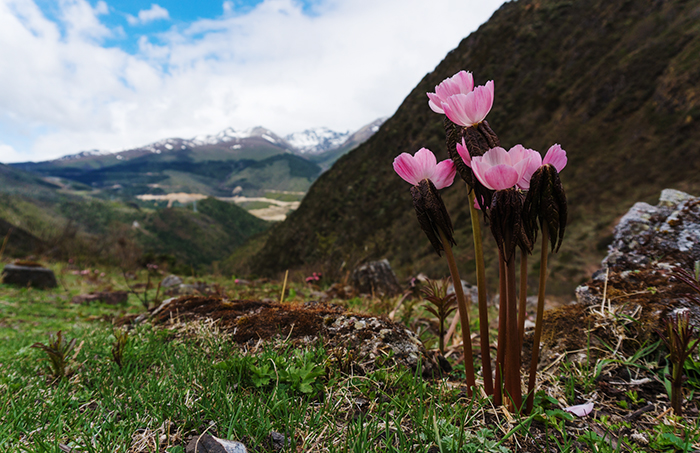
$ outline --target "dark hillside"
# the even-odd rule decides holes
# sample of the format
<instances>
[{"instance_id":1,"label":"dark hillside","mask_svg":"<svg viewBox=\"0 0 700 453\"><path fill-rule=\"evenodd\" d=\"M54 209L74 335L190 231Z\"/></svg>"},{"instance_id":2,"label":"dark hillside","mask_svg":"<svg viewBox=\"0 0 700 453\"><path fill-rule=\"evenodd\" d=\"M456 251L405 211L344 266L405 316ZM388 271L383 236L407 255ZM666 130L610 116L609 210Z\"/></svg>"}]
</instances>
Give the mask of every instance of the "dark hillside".
<instances>
[{"instance_id":1,"label":"dark hillside","mask_svg":"<svg viewBox=\"0 0 700 453\"><path fill-rule=\"evenodd\" d=\"M562 174L570 205L569 225L562 251L550 262L552 292L571 298L574 286L587 278L603 256L615 222L635 201L655 201L661 189L669 187L700 194L700 87L700 1L617 0L528 0L506 3L480 29L465 39L412 91L392 118L366 143L342 158L316 181L298 210L271 231L264 247L249 263L254 272L261 274L302 266L327 266L326 272L353 265L359 260L386 257L401 274L424 272L437 277L447 275L447 268L430 247L415 218L407 184L392 171L392 160L400 153L427 147L446 159L442 118L429 109L425 93L462 68L473 72L478 85L494 79L496 90L494 108L487 118L507 149L518 143L544 152L552 143L561 143L569 156L569 164ZM459 180L442 193L457 229L457 256L468 280L474 267L464 185Z\"/></svg>"}]
</instances>

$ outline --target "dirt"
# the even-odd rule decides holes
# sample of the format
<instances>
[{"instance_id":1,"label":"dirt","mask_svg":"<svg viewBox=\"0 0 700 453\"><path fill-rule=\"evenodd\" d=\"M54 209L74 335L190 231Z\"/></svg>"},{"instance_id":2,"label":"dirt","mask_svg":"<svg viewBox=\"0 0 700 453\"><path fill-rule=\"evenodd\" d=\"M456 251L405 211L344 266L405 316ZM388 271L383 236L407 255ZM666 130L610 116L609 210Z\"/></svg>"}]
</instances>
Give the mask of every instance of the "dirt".
<instances>
[{"instance_id":1,"label":"dirt","mask_svg":"<svg viewBox=\"0 0 700 453\"><path fill-rule=\"evenodd\" d=\"M366 372L381 366L402 365L414 369L421 363L423 375L427 377L440 375L442 371L435 353L427 351L416 335L405 327L386 318L370 316L351 312L340 306L318 302L307 302L303 304L286 304L257 300L228 300L216 295L203 296L184 296L166 301L149 315L152 323L163 325L205 319L215 319L218 328L230 336L233 341L243 344L254 344L263 340L278 339L307 344L321 339L328 350L346 357L352 357L356 372ZM122 324L133 320L121 319Z\"/></svg>"}]
</instances>

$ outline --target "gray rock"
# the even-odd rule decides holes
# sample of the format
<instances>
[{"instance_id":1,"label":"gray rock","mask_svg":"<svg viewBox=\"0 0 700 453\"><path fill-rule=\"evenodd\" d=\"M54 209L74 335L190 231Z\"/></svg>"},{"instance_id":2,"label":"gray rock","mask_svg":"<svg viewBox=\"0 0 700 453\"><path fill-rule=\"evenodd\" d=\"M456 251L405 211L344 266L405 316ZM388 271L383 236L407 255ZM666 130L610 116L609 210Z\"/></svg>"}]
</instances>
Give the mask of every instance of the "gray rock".
<instances>
[{"instance_id":1,"label":"gray rock","mask_svg":"<svg viewBox=\"0 0 700 453\"><path fill-rule=\"evenodd\" d=\"M274 451L280 451L287 447L291 446L291 439L288 438L283 434L273 431L269 435L270 442Z\"/></svg>"},{"instance_id":2,"label":"gray rock","mask_svg":"<svg viewBox=\"0 0 700 453\"><path fill-rule=\"evenodd\" d=\"M57 286L55 275L53 271L49 269L41 267L25 266L11 264L7 264L2 273L3 279L3 283L24 287L31 287L43 289L53 288Z\"/></svg>"},{"instance_id":3,"label":"gray rock","mask_svg":"<svg viewBox=\"0 0 700 453\"><path fill-rule=\"evenodd\" d=\"M167 289L168 288L180 285L184 282L182 280L179 276L172 274L164 278L161 282L161 288Z\"/></svg>"},{"instance_id":4,"label":"gray rock","mask_svg":"<svg viewBox=\"0 0 700 453\"><path fill-rule=\"evenodd\" d=\"M461 280L463 290L465 297L469 299L473 303L478 303L478 289L476 285L472 285L465 281L466 280ZM447 294L454 294L454 285L451 283L448 287Z\"/></svg>"},{"instance_id":5,"label":"gray rock","mask_svg":"<svg viewBox=\"0 0 700 453\"><path fill-rule=\"evenodd\" d=\"M387 259L379 261L375 261L364 264L356 268L353 272L351 278L352 284L356 291L362 294L369 294L389 296L393 296L401 293L401 288L397 279Z\"/></svg>"}]
</instances>

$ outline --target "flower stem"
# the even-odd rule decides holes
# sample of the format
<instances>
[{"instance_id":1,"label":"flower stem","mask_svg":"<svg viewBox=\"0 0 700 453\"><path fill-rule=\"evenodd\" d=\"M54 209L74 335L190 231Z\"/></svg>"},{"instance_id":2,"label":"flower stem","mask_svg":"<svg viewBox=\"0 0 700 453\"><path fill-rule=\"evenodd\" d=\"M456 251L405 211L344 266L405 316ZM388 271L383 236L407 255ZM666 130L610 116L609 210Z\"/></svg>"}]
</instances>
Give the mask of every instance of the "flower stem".
<instances>
[{"instance_id":1,"label":"flower stem","mask_svg":"<svg viewBox=\"0 0 700 453\"><path fill-rule=\"evenodd\" d=\"M524 327L526 315L527 284L527 272L528 254L526 251L521 249L520 274L519 296L518 319L518 328L520 349L522 349L524 334Z\"/></svg>"},{"instance_id":2,"label":"flower stem","mask_svg":"<svg viewBox=\"0 0 700 453\"><path fill-rule=\"evenodd\" d=\"M472 391L476 384L475 379L470 331L470 327L468 311L468 306L464 294L455 259L454 258L450 244L442 230L438 229L447 260L458 304L458 309L462 326L462 334L464 353L464 359L465 371L469 396L472 396Z\"/></svg>"},{"instance_id":3,"label":"flower stem","mask_svg":"<svg viewBox=\"0 0 700 453\"><path fill-rule=\"evenodd\" d=\"M504 368L506 348L505 344L506 338L506 319L507 315L506 308L507 291L505 261L502 253L499 249L499 305L498 328L498 343L496 361L495 379L494 400L494 405L502 405L503 401L503 386Z\"/></svg>"},{"instance_id":4,"label":"flower stem","mask_svg":"<svg viewBox=\"0 0 700 453\"><path fill-rule=\"evenodd\" d=\"M528 394L526 404L526 413L531 413L533 407L537 368L539 357L539 351L542 329L542 323L544 307L544 302L547 273L548 245L548 227L546 222L542 222L542 239L540 265L540 273L538 293L538 302L537 306L535 334L533 339L532 354L529 376L528 389Z\"/></svg>"},{"instance_id":5,"label":"flower stem","mask_svg":"<svg viewBox=\"0 0 700 453\"><path fill-rule=\"evenodd\" d=\"M475 198L474 190L469 190L469 200L475 255L477 279L480 337L480 346L482 366L482 371L485 393L489 395L493 394L493 386L490 353L490 344L488 314L485 275L485 267L483 249L482 237L478 212L474 206Z\"/></svg>"},{"instance_id":6,"label":"flower stem","mask_svg":"<svg viewBox=\"0 0 700 453\"><path fill-rule=\"evenodd\" d=\"M506 262L507 299L506 312L506 355L505 360L506 364L504 380L509 403L513 411L520 411L522 404L521 375L520 370L521 361L520 344L518 332L517 305L516 286L515 255L514 252Z\"/></svg>"}]
</instances>

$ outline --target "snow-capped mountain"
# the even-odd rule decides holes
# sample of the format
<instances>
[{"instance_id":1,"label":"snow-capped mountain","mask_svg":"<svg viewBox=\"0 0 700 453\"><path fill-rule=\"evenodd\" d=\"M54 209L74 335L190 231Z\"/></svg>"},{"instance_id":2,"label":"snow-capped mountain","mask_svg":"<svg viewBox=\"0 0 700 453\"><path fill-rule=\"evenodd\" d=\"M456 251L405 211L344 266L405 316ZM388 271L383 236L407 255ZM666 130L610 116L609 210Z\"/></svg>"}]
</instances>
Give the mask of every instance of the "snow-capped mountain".
<instances>
[{"instance_id":1,"label":"snow-capped mountain","mask_svg":"<svg viewBox=\"0 0 700 453\"><path fill-rule=\"evenodd\" d=\"M308 129L302 132L298 132L290 134L285 137L286 141L295 148L298 153L305 154L316 155L332 149L338 148L345 143L350 135L350 131L344 132L339 132L333 131L325 127L318 127L320 128Z\"/></svg>"}]
</instances>

